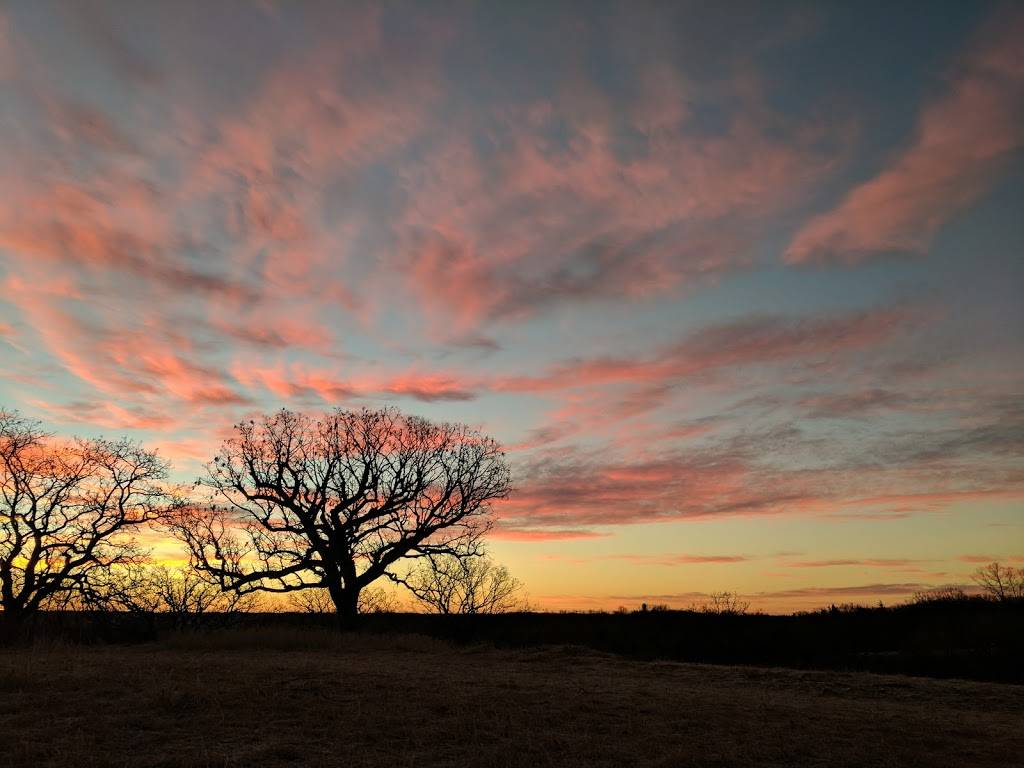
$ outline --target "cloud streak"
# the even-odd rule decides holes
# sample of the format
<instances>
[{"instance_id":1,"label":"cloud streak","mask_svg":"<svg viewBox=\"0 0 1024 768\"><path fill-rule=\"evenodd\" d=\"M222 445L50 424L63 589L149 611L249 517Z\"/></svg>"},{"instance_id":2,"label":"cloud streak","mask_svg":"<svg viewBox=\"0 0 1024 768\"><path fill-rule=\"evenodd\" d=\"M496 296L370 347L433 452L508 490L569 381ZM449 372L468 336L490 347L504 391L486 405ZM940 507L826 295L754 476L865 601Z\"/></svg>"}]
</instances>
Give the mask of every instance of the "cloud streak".
<instances>
[{"instance_id":1,"label":"cloud streak","mask_svg":"<svg viewBox=\"0 0 1024 768\"><path fill-rule=\"evenodd\" d=\"M790 264L830 261L853 263L884 254L924 254L938 230L954 215L978 199L997 176L1007 155L1024 144L1024 69L1018 47L1024 31L1024 15L1017 9L1009 9L987 24L950 79L946 96L927 106L921 113L913 143L890 165L873 178L853 189L837 208L810 220L799 229L784 256Z\"/></svg>"},{"instance_id":2,"label":"cloud streak","mask_svg":"<svg viewBox=\"0 0 1024 768\"><path fill-rule=\"evenodd\" d=\"M915 312L899 309L882 309L835 316L800 318L777 316L754 316L707 327L691 334L647 357L610 357L575 360L553 368L541 376L510 377L496 382L493 387L501 390L535 392L572 387L628 382L637 383L681 379L747 365L784 362L796 359L826 359L863 347L879 343L904 330L915 318Z\"/></svg>"}]
</instances>

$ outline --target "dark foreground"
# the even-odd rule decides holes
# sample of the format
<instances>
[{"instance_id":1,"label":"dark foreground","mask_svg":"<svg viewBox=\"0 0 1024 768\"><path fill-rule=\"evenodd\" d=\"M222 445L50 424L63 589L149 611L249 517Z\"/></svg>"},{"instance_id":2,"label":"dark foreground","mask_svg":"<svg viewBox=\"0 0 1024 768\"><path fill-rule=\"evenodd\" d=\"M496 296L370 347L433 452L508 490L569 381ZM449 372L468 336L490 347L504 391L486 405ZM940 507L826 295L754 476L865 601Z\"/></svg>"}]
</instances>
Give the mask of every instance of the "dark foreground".
<instances>
[{"instance_id":1,"label":"dark foreground","mask_svg":"<svg viewBox=\"0 0 1024 768\"><path fill-rule=\"evenodd\" d=\"M174 636L155 644L132 646L40 646L0 649L0 766L531 766L900 766L1008 766L1024 755L1024 690L1021 686L850 673L747 668L636 661L575 648L502 649L451 646L434 639L412 636L341 635L313 629L269 629Z\"/></svg>"}]
</instances>

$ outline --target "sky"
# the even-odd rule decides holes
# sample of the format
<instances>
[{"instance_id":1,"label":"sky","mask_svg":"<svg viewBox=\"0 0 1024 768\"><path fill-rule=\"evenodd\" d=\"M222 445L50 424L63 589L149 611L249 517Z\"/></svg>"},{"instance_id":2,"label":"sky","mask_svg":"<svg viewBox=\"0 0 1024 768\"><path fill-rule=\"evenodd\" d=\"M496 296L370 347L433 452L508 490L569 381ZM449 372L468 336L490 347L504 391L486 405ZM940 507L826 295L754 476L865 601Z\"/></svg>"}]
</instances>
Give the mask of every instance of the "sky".
<instances>
[{"instance_id":1,"label":"sky","mask_svg":"<svg viewBox=\"0 0 1024 768\"><path fill-rule=\"evenodd\" d=\"M489 551L525 584L532 606L552 610L700 604L711 591L737 591L762 610L789 612L836 603L895 603L932 586L967 583L979 563L1024 561L1024 9L1014 3L508 3L62 2L15 0L0 6L0 399L60 434L131 436L173 462L175 478L193 480L237 421L282 407L306 411L391 405L421 416L476 425L506 446L516 491L499 507ZM157 558L181 558L173 541L156 540Z\"/></svg>"}]
</instances>

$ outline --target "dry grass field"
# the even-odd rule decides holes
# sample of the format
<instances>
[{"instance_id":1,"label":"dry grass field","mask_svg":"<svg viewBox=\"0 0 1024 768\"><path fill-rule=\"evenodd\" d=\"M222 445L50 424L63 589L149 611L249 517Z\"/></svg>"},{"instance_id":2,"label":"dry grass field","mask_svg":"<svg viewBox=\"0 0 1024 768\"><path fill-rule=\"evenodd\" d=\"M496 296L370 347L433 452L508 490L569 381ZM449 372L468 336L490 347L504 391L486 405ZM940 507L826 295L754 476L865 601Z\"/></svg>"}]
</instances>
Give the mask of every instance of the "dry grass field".
<instances>
[{"instance_id":1,"label":"dry grass field","mask_svg":"<svg viewBox=\"0 0 1024 768\"><path fill-rule=\"evenodd\" d=\"M420 636L339 636L320 631L270 630L172 637L160 644L128 647L44 646L0 649L0 766L467 766L756 766L1006 766L1018 764L1024 749L1024 687L851 673L815 672L631 661L573 647L509 651L485 647L455 648Z\"/></svg>"}]
</instances>

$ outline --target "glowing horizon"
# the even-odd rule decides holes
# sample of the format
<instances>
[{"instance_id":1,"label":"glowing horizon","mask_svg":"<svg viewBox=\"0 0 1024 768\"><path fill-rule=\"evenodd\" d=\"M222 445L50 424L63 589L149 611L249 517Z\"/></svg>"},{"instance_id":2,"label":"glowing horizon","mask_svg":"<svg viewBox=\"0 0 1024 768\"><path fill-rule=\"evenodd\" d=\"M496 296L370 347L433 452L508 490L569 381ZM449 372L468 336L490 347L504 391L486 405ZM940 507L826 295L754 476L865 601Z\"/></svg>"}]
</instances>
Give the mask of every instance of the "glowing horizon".
<instances>
[{"instance_id":1,"label":"glowing horizon","mask_svg":"<svg viewBox=\"0 0 1024 768\"><path fill-rule=\"evenodd\" d=\"M638 3L596 4L584 15L556 6L477 3L430 9L394 4L334 6L267 2L257 4L12 3L0 10L0 344L4 372L0 401L62 434L130 436L172 460L177 479L194 478L236 421L283 407L305 411L390 404L427 418L473 424L506 445L517 491L500 509L490 551L526 585L532 604L551 609L697 603L710 591L737 591L763 610L789 611L842 602L894 603L927 588L966 583L979 563L1024 561L1024 243L1019 201L1024 198L1024 12L998 3L865 8L831 4L735 5L725 10ZM175 560L174 542L153 541L158 559Z\"/></svg>"}]
</instances>

